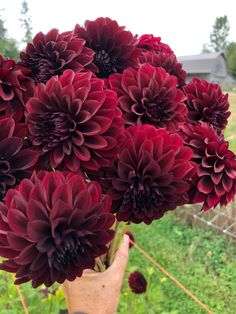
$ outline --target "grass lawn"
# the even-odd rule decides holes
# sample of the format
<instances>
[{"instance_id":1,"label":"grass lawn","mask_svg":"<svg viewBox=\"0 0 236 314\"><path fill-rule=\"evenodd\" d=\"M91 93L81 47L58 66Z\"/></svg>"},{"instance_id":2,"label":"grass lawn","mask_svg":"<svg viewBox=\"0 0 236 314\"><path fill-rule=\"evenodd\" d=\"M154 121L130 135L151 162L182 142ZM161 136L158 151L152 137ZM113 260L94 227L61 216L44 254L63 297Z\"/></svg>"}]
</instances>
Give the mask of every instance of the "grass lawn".
<instances>
[{"instance_id":1,"label":"grass lawn","mask_svg":"<svg viewBox=\"0 0 236 314\"><path fill-rule=\"evenodd\" d=\"M200 228L193 229L178 218L177 213L168 213L162 220L154 222L151 226L140 225L132 226L132 229L135 233L137 243L158 262L172 274L216 314L232 314L236 313L236 252L235 243L231 242L222 235L217 235L212 231L207 231ZM135 270L143 272L148 280L148 290L146 294L140 295L135 295L131 293L126 280L123 293L121 299L119 313L122 314L148 313L152 314L156 313L161 314L197 314L206 313L191 298L180 289L169 279L158 270L134 248L131 248L130 257L128 268L129 273Z\"/></svg>"},{"instance_id":2,"label":"grass lawn","mask_svg":"<svg viewBox=\"0 0 236 314\"><path fill-rule=\"evenodd\" d=\"M229 143L230 149L236 153L236 93L229 93L229 98L230 106L231 116L229 117L228 124L224 133L226 139L228 139Z\"/></svg>"}]
</instances>

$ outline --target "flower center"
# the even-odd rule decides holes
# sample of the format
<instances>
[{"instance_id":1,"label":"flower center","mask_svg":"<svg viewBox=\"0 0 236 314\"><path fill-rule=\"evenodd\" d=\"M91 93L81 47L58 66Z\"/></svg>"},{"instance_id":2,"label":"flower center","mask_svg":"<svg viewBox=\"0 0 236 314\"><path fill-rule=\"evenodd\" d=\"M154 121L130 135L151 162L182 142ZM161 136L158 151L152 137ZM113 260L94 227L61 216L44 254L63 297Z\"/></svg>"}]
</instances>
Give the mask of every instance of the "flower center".
<instances>
[{"instance_id":1,"label":"flower center","mask_svg":"<svg viewBox=\"0 0 236 314\"><path fill-rule=\"evenodd\" d=\"M214 109L216 108L205 108L203 112L203 113L205 117L205 121L212 124L217 128L220 128L224 122L225 120L225 114L216 110Z\"/></svg>"},{"instance_id":2,"label":"flower center","mask_svg":"<svg viewBox=\"0 0 236 314\"><path fill-rule=\"evenodd\" d=\"M111 74L117 71L115 67L116 62L116 58L112 57L110 57L108 53L103 50L97 50L94 57L94 62L99 69L99 74L98 72L97 76L103 78L103 77L107 77Z\"/></svg>"},{"instance_id":3,"label":"flower center","mask_svg":"<svg viewBox=\"0 0 236 314\"><path fill-rule=\"evenodd\" d=\"M63 241L57 248L53 256L54 261L53 259L54 267L59 271L63 271L65 272L72 263L77 264L78 264L79 253L83 252L83 248L81 247L78 239L75 240L72 236L67 236Z\"/></svg>"},{"instance_id":4,"label":"flower center","mask_svg":"<svg viewBox=\"0 0 236 314\"><path fill-rule=\"evenodd\" d=\"M32 70L31 76L34 80L37 83L41 82L46 83L53 75L57 74L54 70L52 74L51 68L52 68L50 61L47 59L43 59L42 56L37 56L39 57L34 56L29 62L29 66Z\"/></svg>"},{"instance_id":5,"label":"flower center","mask_svg":"<svg viewBox=\"0 0 236 314\"><path fill-rule=\"evenodd\" d=\"M151 186L150 188L150 184L143 182L137 177L136 176L135 181L132 185L131 183L130 189L126 191L124 195L123 200L121 207L127 207L127 205L131 205L132 206L134 210L142 211L146 211L146 210L151 208L152 205L156 205L161 203L164 198L162 194L159 190L157 186Z\"/></svg>"},{"instance_id":6,"label":"flower center","mask_svg":"<svg viewBox=\"0 0 236 314\"><path fill-rule=\"evenodd\" d=\"M142 102L146 109L146 114L150 120L152 120L156 122L157 123L162 121L169 120L171 116L169 112L166 111L166 107L165 102L159 101L150 102L150 100L144 98L143 100L142 98Z\"/></svg>"},{"instance_id":7,"label":"flower center","mask_svg":"<svg viewBox=\"0 0 236 314\"><path fill-rule=\"evenodd\" d=\"M70 115L62 112L57 112L51 113L49 112L40 117L38 121L38 126L39 134L36 140L37 144L45 144L43 150L45 152L57 146L61 142L67 140L70 136L76 129L77 125L76 123Z\"/></svg>"}]
</instances>

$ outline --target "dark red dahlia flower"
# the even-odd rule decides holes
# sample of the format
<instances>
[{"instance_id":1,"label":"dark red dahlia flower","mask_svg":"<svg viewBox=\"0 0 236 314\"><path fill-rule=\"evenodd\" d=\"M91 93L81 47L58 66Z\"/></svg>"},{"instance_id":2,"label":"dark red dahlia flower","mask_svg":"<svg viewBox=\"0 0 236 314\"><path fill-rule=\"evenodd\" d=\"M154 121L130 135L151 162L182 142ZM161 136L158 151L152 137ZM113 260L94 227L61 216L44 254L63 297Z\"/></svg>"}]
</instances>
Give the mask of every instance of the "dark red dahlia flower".
<instances>
[{"instance_id":1,"label":"dark red dahlia flower","mask_svg":"<svg viewBox=\"0 0 236 314\"><path fill-rule=\"evenodd\" d=\"M220 131L226 127L227 123L227 119L230 115L229 109L228 94L223 94L221 89L219 85L215 83L211 83L205 80L197 78L193 78L192 81L183 88L185 93L187 97L187 101L186 103L189 111L187 118L190 123L193 124L200 121L209 123L215 128Z\"/></svg>"},{"instance_id":2,"label":"dark red dahlia flower","mask_svg":"<svg viewBox=\"0 0 236 314\"><path fill-rule=\"evenodd\" d=\"M18 136L22 134L22 130L21 125L15 124L14 119L10 116L0 117L0 183L0 202L4 199L6 193L9 188L13 188L15 186L24 178L30 177L32 173L30 169L34 166L37 161L38 157L38 153L24 147L24 142L23 138Z\"/></svg>"},{"instance_id":3,"label":"dark red dahlia flower","mask_svg":"<svg viewBox=\"0 0 236 314\"><path fill-rule=\"evenodd\" d=\"M93 67L90 68L94 53L92 50L84 46L85 42L83 39L74 38L72 32L68 32L60 34L57 29L52 29L46 35L40 32L33 38L33 42L27 44L26 51L20 54L20 60L19 64L31 70L29 76L33 78L36 83L42 82L44 83L50 79L53 75L61 75L65 69L71 69L77 72L87 69L93 69Z\"/></svg>"},{"instance_id":4,"label":"dark red dahlia flower","mask_svg":"<svg viewBox=\"0 0 236 314\"><path fill-rule=\"evenodd\" d=\"M182 91L176 87L177 83L177 77L170 75L161 67L156 68L147 63L140 65L139 69L129 68L124 71L123 74L114 74L110 76L109 80L111 88L116 91L118 95L119 105L122 111L126 126L134 125L151 124L158 128L165 128L170 131L176 131L181 123L185 122L187 113L187 109L184 102L186 98Z\"/></svg>"},{"instance_id":5,"label":"dark red dahlia flower","mask_svg":"<svg viewBox=\"0 0 236 314\"><path fill-rule=\"evenodd\" d=\"M72 281L78 276L81 276L84 269L93 269L95 264L95 258L107 252L107 244L113 237L114 232L110 228L114 222L114 216L109 212L111 204L110 196L101 195L101 188L97 182L85 183L82 176L70 173L46 172L34 173L31 178L22 180L17 189L8 191L4 204L0 202L0 232L1 236L0 247L0 256L8 258L0 265L0 269L10 272L16 273L16 285L32 280L33 288L43 284L50 286L55 282L63 283L66 279Z\"/></svg>"},{"instance_id":6,"label":"dark red dahlia flower","mask_svg":"<svg viewBox=\"0 0 236 314\"><path fill-rule=\"evenodd\" d=\"M182 127L180 133L184 139L185 145L191 148L193 152L192 160L197 164L197 170L196 175L193 179L193 185L189 192L190 198L190 202L195 203L203 202L202 210L207 210L219 204L221 205L226 205L233 200L234 196L236 193L236 157L234 153L228 149L228 142L225 141L223 135L218 135L214 128L205 123L195 125L187 124Z\"/></svg>"},{"instance_id":7,"label":"dark red dahlia flower","mask_svg":"<svg viewBox=\"0 0 236 314\"><path fill-rule=\"evenodd\" d=\"M164 129L157 129L151 125L139 126L141 127L133 126L128 128L125 132L126 139L124 141L117 159L112 168L108 169L100 179L102 186L113 199L112 211L115 212L118 220L137 223L143 222L149 224L155 219L161 218L167 210L173 210L178 206L188 202L187 192L190 186L186 181L194 167L190 161L192 154L191 149L183 146L183 142L180 136L176 134L171 134Z\"/></svg>"},{"instance_id":8,"label":"dark red dahlia flower","mask_svg":"<svg viewBox=\"0 0 236 314\"><path fill-rule=\"evenodd\" d=\"M128 279L129 285L133 293L137 294L141 294L146 292L147 288L147 282L145 278L141 272L136 271L131 273Z\"/></svg>"},{"instance_id":9,"label":"dark red dahlia flower","mask_svg":"<svg viewBox=\"0 0 236 314\"><path fill-rule=\"evenodd\" d=\"M176 57L175 54L173 54L159 53L159 54L151 52L145 52L140 54L139 61L141 64L146 63L148 63L155 67L163 67L166 71L168 73L175 76L178 80L178 87L182 87L186 82L187 73L182 69L182 64L178 62Z\"/></svg>"},{"instance_id":10,"label":"dark red dahlia flower","mask_svg":"<svg viewBox=\"0 0 236 314\"><path fill-rule=\"evenodd\" d=\"M15 61L10 59L4 59L0 54L0 116L12 114L14 119L18 122L24 120L24 106L29 97L33 95L34 89L34 81L26 76L29 72L29 70L15 64Z\"/></svg>"},{"instance_id":11,"label":"dark red dahlia flower","mask_svg":"<svg viewBox=\"0 0 236 314\"><path fill-rule=\"evenodd\" d=\"M27 112L27 124L29 131L29 137L35 147L40 151L42 155L47 155L52 168L68 169L71 171L78 171L81 166L83 170L89 169L92 170L97 170L101 167L106 167L110 166L110 162L115 158L118 151L118 138L123 129L123 120L120 112L117 107L117 97L114 91L103 88L104 83L102 79L92 78L92 72L80 73L76 73L71 70L67 70L59 77L53 77L45 85L41 83L36 87L35 94L28 102L26 106Z\"/></svg>"},{"instance_id":12,"label":"dark red dahlia flower","mask_svg":"<svg viewBox=\"0 0 236 314\"><path fill-rule=\"evenodd\" d=\"M138 44L137 46L146 50L156 52L154 53L158 53L173 54L173 52L169 46L169 45L166 44L161 42L161 37L155 37L151 34L145 34L141 36L140 36L138 40Z\"/></svg>"},{"instance_id":13,"label":"dark red dahlia flower","mask_svg":"<svg viewBox=\"0 0 236 314\"><path fill-rule=\"evenodd\" d=\"M122 72L126 68L137 64L138 50L135 46L136 39L133 36L130 31L126 31L124 27L119 26L117 22L108 18L104 18L100 17L93 21L86 20L84 28L77 24L74 30L74 36L85 39L86 41L86 46L94 50L95 52L94 59L93 61L97 68L96 75L101 78L106 78L111 74L117 72Z\"/></svg>"}]
</instances>

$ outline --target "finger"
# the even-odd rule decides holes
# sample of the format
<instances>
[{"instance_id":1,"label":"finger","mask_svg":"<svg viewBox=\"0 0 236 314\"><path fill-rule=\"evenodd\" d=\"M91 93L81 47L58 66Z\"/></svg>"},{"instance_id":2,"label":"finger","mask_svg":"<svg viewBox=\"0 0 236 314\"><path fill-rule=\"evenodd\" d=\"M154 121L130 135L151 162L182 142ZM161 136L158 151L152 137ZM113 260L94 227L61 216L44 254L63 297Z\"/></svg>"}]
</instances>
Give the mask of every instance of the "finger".
<instances>
[{"instance_id":1,"label":"finger","mask_svg":"<svg viewBox=\"0 0 236 314\"><path fill-rule=\"evenodd\" d=\"M115 258L110 268L114 270L114 269L125 272L126 265L128 261L129 247L129 236L126 234L124 234L122 243L116 253Z\"/></svg>"}]
</instances>

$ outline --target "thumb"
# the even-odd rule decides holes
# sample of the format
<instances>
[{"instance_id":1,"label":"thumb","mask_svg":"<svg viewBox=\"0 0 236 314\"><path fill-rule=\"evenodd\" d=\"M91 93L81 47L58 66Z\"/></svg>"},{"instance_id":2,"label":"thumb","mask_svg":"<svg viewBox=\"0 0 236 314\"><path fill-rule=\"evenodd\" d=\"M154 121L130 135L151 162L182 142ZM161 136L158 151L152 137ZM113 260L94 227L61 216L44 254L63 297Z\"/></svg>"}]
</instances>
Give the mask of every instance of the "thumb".
<instances>
[{"instance_id":1,"label":"thumb","mask_svg":"<svg viewBox=\"0 0 236 314\"><path fill-rule=\"evenodd\" d=\"M119 271L125 271L126 265L128 261L129 249L129 236L126 234L124 234L122 243L116 253L115 258L111 266L110 267L111 271L113 269L119 269Z\"/></svg>"}]
</instances>

